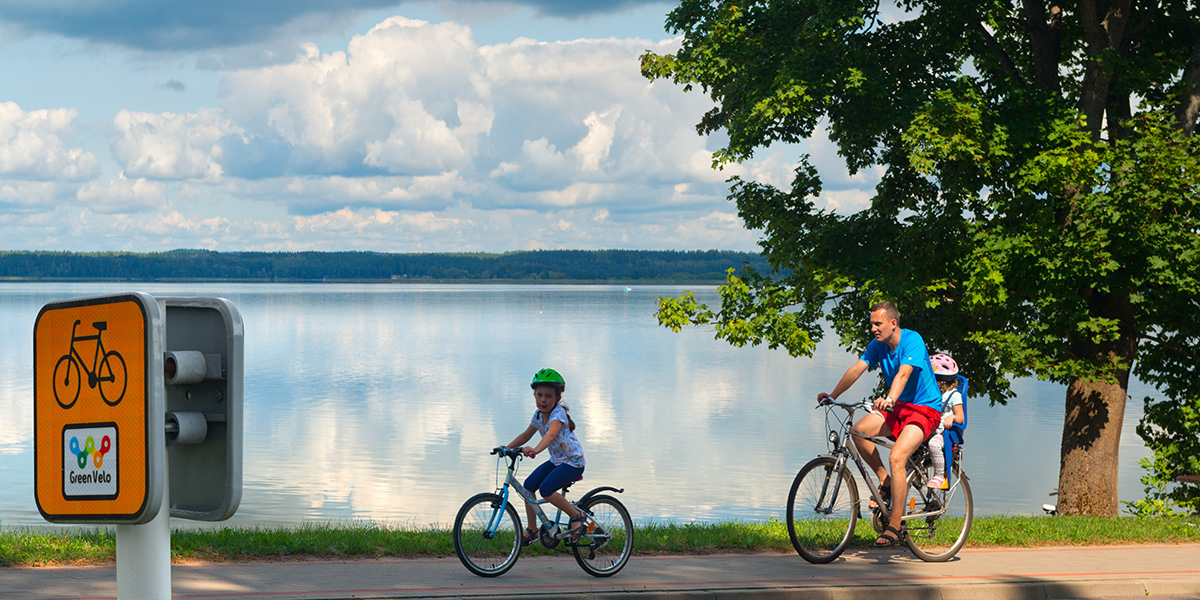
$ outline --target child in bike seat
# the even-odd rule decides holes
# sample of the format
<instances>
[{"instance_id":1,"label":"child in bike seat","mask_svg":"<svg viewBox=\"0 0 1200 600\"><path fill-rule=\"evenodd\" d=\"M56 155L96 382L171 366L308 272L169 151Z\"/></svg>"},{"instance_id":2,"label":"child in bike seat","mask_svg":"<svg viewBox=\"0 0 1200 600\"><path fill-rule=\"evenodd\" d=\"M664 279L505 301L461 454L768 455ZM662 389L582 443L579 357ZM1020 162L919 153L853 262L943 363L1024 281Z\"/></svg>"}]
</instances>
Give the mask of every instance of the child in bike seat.
<instances>
[{"instance_id":1,"label":"child in bike seat","mask_svg":"<svg viewBox=\"0 0 1200 600\"><path fill-rule=\"evenodd\" d=\"M963 400L958 388L958 368L954 359L945 354L935 354L931 359L934 377L942 393L943 415L938 427L928 441L928 445L934 468L934 475L927 484L928 487L938 489L948 489L947 467L945 461L943 432L947 427L964 422Z\"/></svg>"},{"instance_id":2,"label":"child in bike seat","mask_svg":"<svg viewBox=\"0 0 1200 600\"><path fill-rule=\"evenodd\" d=\"M559 491L582 477L585 465L582 448L574 433L575 425L561 400L565 385L563 377L553 369L545 368L536 372L531 382L536 408L528 427L507 445L511 448L520 448L526 456L532 458L544 450L549 449L550 459L535 469L525 480L524 487L532 493L540 492L543 498L570 517L570 530L575 540L583 531L584 516ZM526 501L527 525L521 539L524 545L532 544L539 536L534 506ZM541 441L534 447L524 447L536 431L542 433Z\"/></svg>"}]
</instances>

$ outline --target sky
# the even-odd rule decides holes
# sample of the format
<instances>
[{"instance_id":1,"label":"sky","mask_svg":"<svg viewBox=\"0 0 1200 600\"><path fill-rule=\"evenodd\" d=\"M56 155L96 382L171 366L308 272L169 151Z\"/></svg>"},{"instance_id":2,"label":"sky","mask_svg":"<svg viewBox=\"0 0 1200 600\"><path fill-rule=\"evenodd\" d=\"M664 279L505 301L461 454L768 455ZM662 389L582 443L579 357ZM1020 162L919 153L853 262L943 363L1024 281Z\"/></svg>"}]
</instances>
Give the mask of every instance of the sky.
<instances>
[{"instance_id":1,"label":"sky","mask_svg":"<svg viewBox=\"0 0 1200 600\"><path fill-rule=\"evenodd\" d=\"M784 187L801 153L808 153L825 181L818 205L851 212L865 206L880 173L870 170L851 177L822 130L804 144L765 149L746 162L714 171L711 156L723 140L698 135L694 126L713 102L701 92L640 77L638 57L646 52L671 53L680 43L664 26L673 4L650 0L448 0L426 1L211 0L197 3L153 0L0 0L0 250L109 251L155 252L184 248L236 251L498 252L540 249L758 250L759 233L745 229L727 195L732 174Z\"/></svg>"}]
</instances>

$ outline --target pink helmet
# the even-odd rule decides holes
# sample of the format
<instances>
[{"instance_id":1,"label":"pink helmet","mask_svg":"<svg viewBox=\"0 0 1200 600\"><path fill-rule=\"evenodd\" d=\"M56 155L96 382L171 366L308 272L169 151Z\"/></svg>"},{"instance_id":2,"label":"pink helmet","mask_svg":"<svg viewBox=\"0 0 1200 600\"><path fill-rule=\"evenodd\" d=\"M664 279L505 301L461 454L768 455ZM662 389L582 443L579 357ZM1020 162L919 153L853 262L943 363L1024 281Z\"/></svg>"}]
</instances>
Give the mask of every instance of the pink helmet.
<instances>
[{"instance_id":1,"label":"pink helmet","mask_svg":"<svg viewBox=\"0 0 1200 600\"><path fill-rule=\"evenodd\" d=\"M952 378L958 375L958 367L954 359L947 355L939 353L931 357L931 363L935 377L942 378Z\"/></svg>"}]
</instances>

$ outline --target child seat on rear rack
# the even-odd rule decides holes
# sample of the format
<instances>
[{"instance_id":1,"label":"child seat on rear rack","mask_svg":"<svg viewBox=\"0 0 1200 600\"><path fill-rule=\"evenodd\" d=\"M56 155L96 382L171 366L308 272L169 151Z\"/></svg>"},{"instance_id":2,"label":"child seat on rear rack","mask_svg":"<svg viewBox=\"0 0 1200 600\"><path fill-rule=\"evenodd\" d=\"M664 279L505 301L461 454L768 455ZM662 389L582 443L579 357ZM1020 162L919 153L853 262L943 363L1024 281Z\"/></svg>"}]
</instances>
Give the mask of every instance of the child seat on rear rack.
<instances>
[{"instance_id":1,"label":"child seat on rear rack","mask_svg":"<svg viewBox=\"0 0 1200 600\"><path fill-rule=\"evenodd\" d=\"M967 407L968 391L968 381L963 375L957 375L958 384L957 388L962 400L963 424L954 424L950 427L944 429L942 434L944 443L943 448L945 458L947 482L952 482L954 449L963 445L964 441L964 431L968 423L968 411Z\"/></svg>"}]
</instances>

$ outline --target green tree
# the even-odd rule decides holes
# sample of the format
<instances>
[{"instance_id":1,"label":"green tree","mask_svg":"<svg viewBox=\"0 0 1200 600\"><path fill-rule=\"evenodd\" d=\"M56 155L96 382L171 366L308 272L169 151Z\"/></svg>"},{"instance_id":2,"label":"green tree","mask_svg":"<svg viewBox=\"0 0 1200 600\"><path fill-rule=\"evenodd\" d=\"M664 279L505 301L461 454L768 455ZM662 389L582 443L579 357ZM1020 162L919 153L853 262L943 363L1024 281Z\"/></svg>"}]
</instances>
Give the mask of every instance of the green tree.
<instances>
[{"instance_id":1,"label":"green tree","mask_svg":"<svg viewBox=\"0 0 1200 600\"><path fill-rule=\"evenodd\" d=\"M716 312L687 295L660 300L659 322L676 330L686 324L709 324L730 343L782 346L794 355L811 355L825 317L844 345L855 351L866 345L866 308L879 298L892 299L902 310L902 325L920 331L931 347L954 354L977 389L999 403L1011 397L1009 378L1030 375L1067 385L1058 506L1066 514L1116 515L1118 449L1131 370L1165 395L1163 402L1199 406L1200 394L1180 380L1196 376L1200 338L1200 160L1195 131L1200 102L1200 11L1193 0L1087 0L1060 7L1033 0L902 0L889 17L875 0L684 0L667 18L667 29L683 36L676 53L643 55L642 74L706 92L716 104L696 126L701 134L723 132L729 141L713 155L715 168L746 160L771 144L799 142L823 126L852 173L879 164L885 171L868 208L847 216L818 206L823 182L806 156L787 190L732 176L730 195L747 227L762 231L761 246L772 270L731 272Z\"/></svg>"}]
</instances>

